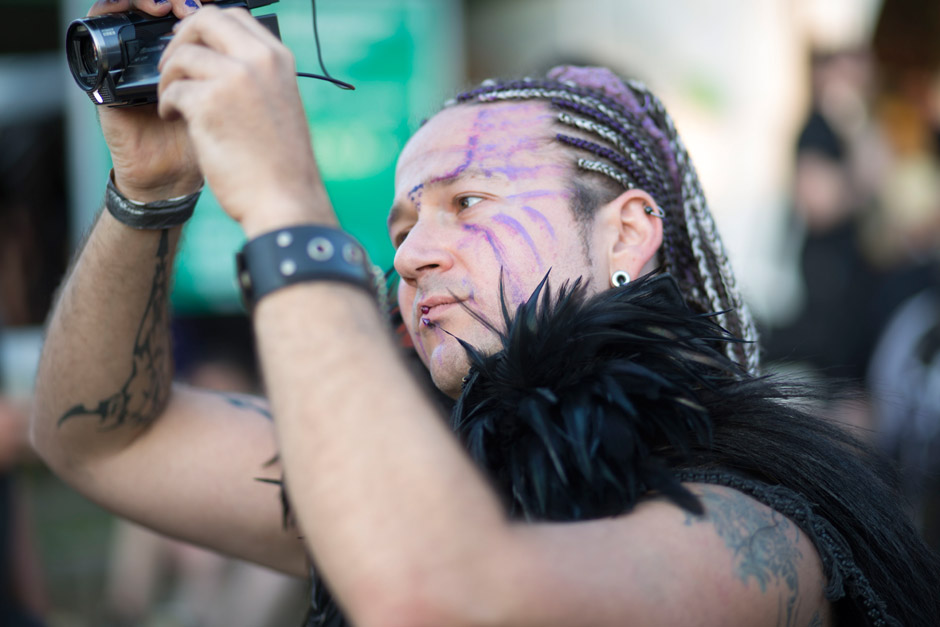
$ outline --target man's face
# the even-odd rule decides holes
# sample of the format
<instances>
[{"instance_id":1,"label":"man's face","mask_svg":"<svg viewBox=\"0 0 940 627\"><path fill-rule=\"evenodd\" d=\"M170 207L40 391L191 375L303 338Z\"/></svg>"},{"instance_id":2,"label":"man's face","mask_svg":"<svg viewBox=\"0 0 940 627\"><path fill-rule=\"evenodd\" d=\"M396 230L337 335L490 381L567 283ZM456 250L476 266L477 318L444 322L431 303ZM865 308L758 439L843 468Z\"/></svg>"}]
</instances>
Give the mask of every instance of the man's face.
<instances>
[{"instance_id":1,"label":"man's face","mask_svg":"<svg viewBox=\"0 0 940 627\"><path fill-rule=\"evenodd\" d=\"M401 277L398 298L405 325L422 360L429 369L438 388L456 398L469 365L465 353L455 336L488 353L498 349L498 338L467 311L467 307L501 327L500 278L511 310L526 299L550 269L552 284L557 287L565 279L583 276L595 286L606 285L606 275L599 276L587 258L579 226L570 208L571 194L565 185L572 171L571 159L553 139L553 114L545 104L525 102L452 107L436 115L410 139L397 164L395 202L389 217L389 234L397 249L394 265Z\"/></svg>"}]
</instances>

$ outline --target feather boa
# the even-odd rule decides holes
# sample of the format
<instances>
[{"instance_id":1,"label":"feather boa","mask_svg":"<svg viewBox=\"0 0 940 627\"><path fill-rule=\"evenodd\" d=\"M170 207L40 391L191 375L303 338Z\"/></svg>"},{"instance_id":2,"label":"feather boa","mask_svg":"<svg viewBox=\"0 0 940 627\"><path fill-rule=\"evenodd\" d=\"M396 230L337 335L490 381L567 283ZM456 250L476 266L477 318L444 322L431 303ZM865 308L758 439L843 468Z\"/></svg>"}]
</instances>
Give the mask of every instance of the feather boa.
<instances>
[{"instance_id":1,"label":"feather boa","mask_svg":"<svg viewBox=\"0 0 940 627\"><path fill-rule=\"evenodd\" d=\"M691 312L672 277L659 274L588 298L580 279L553 292L546 277L512 316L504 306L502 328L481 319L502 340L502 350L489 356L461 341L471 360L470 373L452 415L454 429L473 458L487 470L512 515L528 519L567 521L617 515L630 511L641 497L655 491L694 514L702 511L697 499L683 486L659 452L668 449L672 455L688 452L693 444L707 444L713 426L700 394L743 373L723 355L722 346L732 338L709 317Z\"/></svg>"}]
</instances>

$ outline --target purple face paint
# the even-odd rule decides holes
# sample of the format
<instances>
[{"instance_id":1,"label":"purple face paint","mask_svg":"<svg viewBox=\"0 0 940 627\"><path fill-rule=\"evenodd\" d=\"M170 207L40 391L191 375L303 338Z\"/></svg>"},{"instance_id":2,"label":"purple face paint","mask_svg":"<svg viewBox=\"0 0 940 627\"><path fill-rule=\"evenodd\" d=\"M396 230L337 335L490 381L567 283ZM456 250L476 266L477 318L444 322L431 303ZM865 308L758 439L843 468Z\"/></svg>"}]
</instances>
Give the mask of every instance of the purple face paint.
<instances>
[{"instance_id":1,"label":"purple face paint","mask_svg":"<svg viewBox=\"0 0 940 627\"><path fill-rule=\"evenodd\" d=\"M462 226L462 230L477 235L482 235L490 246L497 260L501 266L506 266L505 250L499 240L490 229L476 224L466 224Z\"/></svg>"},{"instance_id":2,"label":"purple face paint","mask_svg":"<svg viewBox=\"0 0 940 627\"><path fill-rule=\"evenodd\" d=\"M476 149L479 139L479 135L473 135L468 138L467 147L464 153L464 161L452 170L440 176L433 178L429 183L436 183L450 179L454 179L467 169L473 161Z\"/></svg>"},{"instance_id":3,"label":"purple face paint","mask_svg":"<svg viewBox=\"0 0 940 627\"><path fill-rule=\"evenodd\" d=\"M529 206L523 206L522 209L534 220L542 224L546 229L552 238L555 239L555 232L551 224L545 216L540 212Z\"/></svg>"},{"instance_id":4,"label":"purple face paint","mask_svg":"<svg viewBox=\"0 0 940 627\"><path fill-rule=\"evenodd\" d=\"M423 194L424 183L421 183L412 188L409 193L408 196L409 199L415 207L416 212L420 213L421 209L421 201Z\"/></svg>"},{"instance_id":5,"label":"purple face paint","mask_svg":"<svg viewBox=\"0 0 940 627\"><path fill-rule=\"evenodd\" d=\"M508 165L496 167L491 167L486 170L488 175L496 174L500 174L511 181L528 180L537 179L553 172L559 175L565 175L568 171L568 166L545 164L546 165L520 166Z\"/></svg>"},{"instance_id":6,"label":"purple face paint","mask_svg":"<svg viewBox=\"0 0 940 627\"><path fill-rule=\"evenodd\" d=\"M501 277L505 282L511 294L511 300L515 303L521 303L526 299L527 295L522 287L516 283L515 279L511 271L512 266L506 262L506 251L498 237L489 229L480 225L470 224L461 226L464 231L477 235L481 235L485 238L501 268ZM462 248L467 244L462 242L457 245Z\"/></svg>"},{"instance_id":7,"label":"purple face paint","mask_svg":"<svg viewBox=\"0 0 940 627\"><path fill-rule=\"evenodd\" d=\"M515 219L505 214L501 213L494 216L493 220L509 228L524 240L529 247L535 257L539 268L542 268L543 264L535 243L524 227Z\"/></svg>"}]
</instances>

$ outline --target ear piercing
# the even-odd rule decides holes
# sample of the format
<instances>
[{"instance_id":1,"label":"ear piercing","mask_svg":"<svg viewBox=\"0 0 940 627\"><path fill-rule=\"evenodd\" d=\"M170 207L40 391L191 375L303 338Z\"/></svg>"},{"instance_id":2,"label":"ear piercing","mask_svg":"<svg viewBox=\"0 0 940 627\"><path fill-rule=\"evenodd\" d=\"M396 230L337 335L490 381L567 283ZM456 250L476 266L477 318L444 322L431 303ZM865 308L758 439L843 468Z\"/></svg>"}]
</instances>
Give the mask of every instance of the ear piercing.
<instances>
[{"instance_id":1,"label":"ear piercing","mask_svg":"<svg viewBox=\"0 0 940 627\"><path fill-rule=\"evenodd\" d=\"M614 272L611 276L611 282L614 287L621 287L625 285L630 282L631 278L627 271L619 270Z\"/></svg>"},{"instance_id":2,"label":"ear piercing","mask_svg":"<svg viewBox=\"0 0 940 627\"><path fill-rule=\"evenodd\" d=\"M662 219L666 217L664 212L661 208L657 207L656 208L649 206L645 206L644 211L649 215Z\"/></svg>"}]
</instances>

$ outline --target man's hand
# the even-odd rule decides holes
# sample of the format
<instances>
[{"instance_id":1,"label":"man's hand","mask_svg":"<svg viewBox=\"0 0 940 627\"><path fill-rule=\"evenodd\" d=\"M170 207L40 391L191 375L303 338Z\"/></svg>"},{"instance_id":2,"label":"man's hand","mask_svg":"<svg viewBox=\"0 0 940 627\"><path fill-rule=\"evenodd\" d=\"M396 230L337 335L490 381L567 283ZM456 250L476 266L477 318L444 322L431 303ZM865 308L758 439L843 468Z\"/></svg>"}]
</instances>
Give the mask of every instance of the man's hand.
<instances>
[{"instance_id":1,"label":"man's hand","mask_svg":"<svg viewBox=\"0 0 940 627\"><path fill-rule=\"evenodd\" d=\"M103 132L111 153L114 168L115 184L124 195L135 201L147 202L190 194L201 186L202 178L184 123L163 121L157 114L156 106L150 105L141 107L121 108L100 107L99 112ZM155 16L165 16L172 11L177 17L184 18L196 12L202 4L198 0L100 0L89 10L89 16L138 10Z\"/></svg>"},{"instance_id":2,"label":"man's hand","mask_svg":"<svg viewBox=\"0 0 940 627\"><path fill-rule=\"evenodd\" d=\"M335 222L316 168L307 123L297 86L293 54L274 36L245 10L206 7L182 22L162 58L158 111L165 120L184 120L200 166L222 207L252 235L288 224L314 221Z\"/></svg>"}]
</instances>

